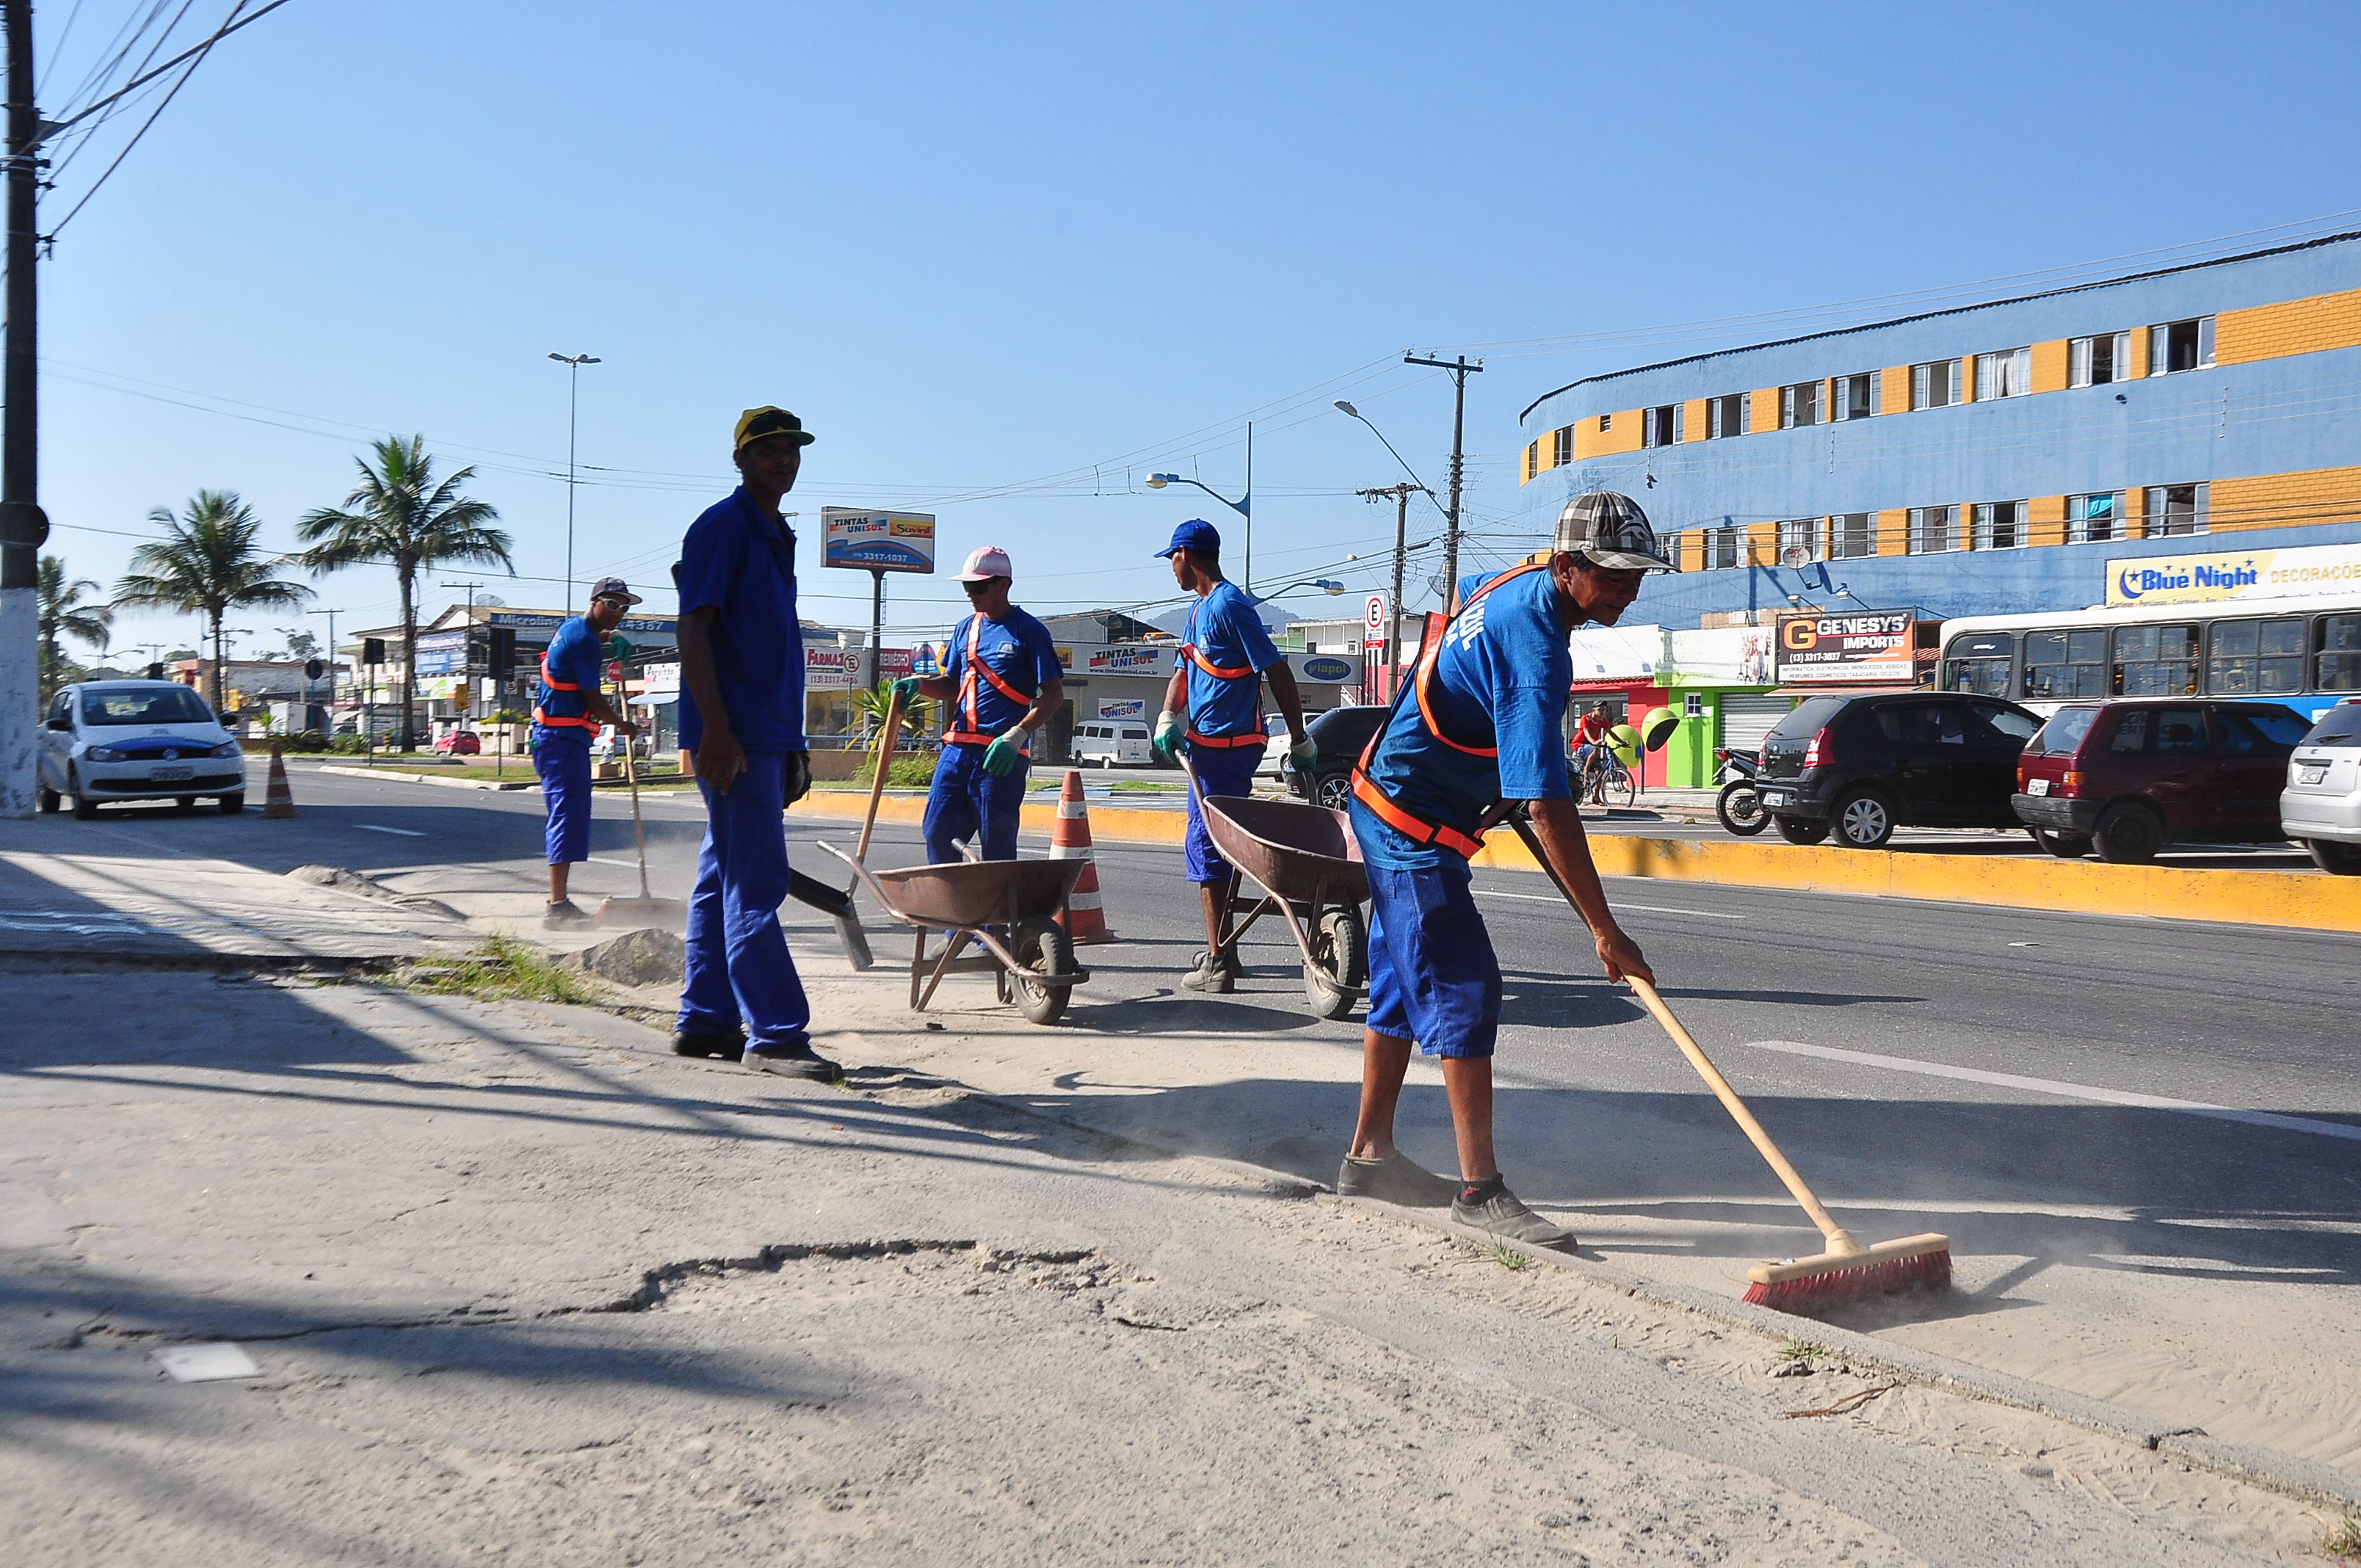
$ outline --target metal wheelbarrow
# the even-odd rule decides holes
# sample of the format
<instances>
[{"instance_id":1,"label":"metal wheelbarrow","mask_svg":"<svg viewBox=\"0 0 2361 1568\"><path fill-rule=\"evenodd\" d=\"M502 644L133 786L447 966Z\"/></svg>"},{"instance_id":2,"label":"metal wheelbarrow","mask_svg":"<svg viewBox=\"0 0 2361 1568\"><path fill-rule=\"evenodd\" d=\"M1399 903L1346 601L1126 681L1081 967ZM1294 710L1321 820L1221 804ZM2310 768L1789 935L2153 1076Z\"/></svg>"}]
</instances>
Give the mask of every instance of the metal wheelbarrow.
<instances>
[{"instance_id":1,"label":"metal wheelbarrow","mask_svg":"<svg viewBox=\"0 0 2361 1568\"><path fill-rule=\"evenodd\" d=\"M1345 814L1322 806L1241 796L1208 796L1196 795L1208 835L1232 871L1223 900L1224 931L1218 951L1233 953L1253 924L1268 912L1282 920L1302 956L1305 994L1314 1014L1341 1019L1365 992L1367 983L1367 931L1359 905L1369 897L1366 870ZM1241 883L1251 883L1261 896L1252 901L1240 895ZM1243 910L1247 917L1233 927L1229 918Z\"/></svg>"},{"instance_id":2,"label":"metal wheelbarrow","mask_svg":"<svg viewBox=\"0 0 2361 1568\"><path fill-rule=\"evenodd\" d=\"M819 847L847 863L888 916L916 930L908 1002L913 1010L924 1010L943 977L951 973L993 972L998 1001L1016 1003L1030 1021L1049 1025L1063 1014L1072 987L1089 981L1089 972L1076 963L1068 932L1057 920L1085 862L1078 860L979 861L873 872L859 859L823 842ZM927 936L931 929L944 931L950 939L940 953L929 959ZM986 952L962 957L971 943L981 945Z\"/></svg>"}]
</instances>

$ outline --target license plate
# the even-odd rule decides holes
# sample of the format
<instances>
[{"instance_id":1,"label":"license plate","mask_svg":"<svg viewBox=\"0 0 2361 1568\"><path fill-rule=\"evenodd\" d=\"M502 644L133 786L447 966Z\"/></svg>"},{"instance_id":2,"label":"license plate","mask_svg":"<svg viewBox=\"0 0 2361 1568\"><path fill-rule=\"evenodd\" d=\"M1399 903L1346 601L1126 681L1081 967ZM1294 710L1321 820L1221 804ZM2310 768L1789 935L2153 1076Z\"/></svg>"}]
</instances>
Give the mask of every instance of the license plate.
<instances>
[{"instance_id":1,"label":"license plate","mask_svg":"<svg viewBox=\"0 0 2361 1568\"><path fill-rule=\"evenodd\" d=\"M2051 781L2042 778L2034 778L2027 781L2026 795L2033 796L2046 796L2049 792Z\"/></svg>"},{"instance_id":2,"label":"license plate","mask_svg":"<svg viewBox=\"0 0 2361 1568\"><path fill-rule=\"evenodd\" d=\"M1792 803L1793 797L1789 792L1782 791L1763 791L1761 797L1765 806L1781 806Z\"/></svg>"},{"instance_id":3,"label":"license plate","mask_svg":"<svg viewBox=\"0 0 2361 1568\"><path fill-rule=\"evenodd\" d=\"M194 777L194 768L188 766L162 766L151 769L150 781L159 783L187 781Z\"/></svg>"},{"instance_id":4,"label":"license plate","mask_svg":"<svg viewBox=\"0 0 2361 1568\"><path fill-rule=\"evenodd\" d=\"M2300 764L2298 783L2304 784L2317 784L2324 781L2328 771L2328 764Z\"/></svg>"}]
</instances>

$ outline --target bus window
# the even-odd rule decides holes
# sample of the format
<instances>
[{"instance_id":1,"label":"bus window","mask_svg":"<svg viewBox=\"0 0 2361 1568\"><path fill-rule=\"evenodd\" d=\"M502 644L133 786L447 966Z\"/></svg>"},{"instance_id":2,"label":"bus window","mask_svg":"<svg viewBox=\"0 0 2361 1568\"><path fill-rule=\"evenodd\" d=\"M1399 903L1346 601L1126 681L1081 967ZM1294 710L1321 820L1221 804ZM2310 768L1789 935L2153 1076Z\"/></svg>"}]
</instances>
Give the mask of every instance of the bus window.
<instances>
[{"instance_id":1,"label":"bus window","mask_svg":"<svg viewBox=\"0 0 2361 1568\"><path fill-rule=\"evenodd\" d=\"M2197 629L2192 625L2120 627L2114 633L2114 695L2127 696L2169 696L2193 695L2197 689L2198 664Z\"/></svg>"},{"instance_id":2,"label":"bus window","mask_svg":"<svg viewBox=\"0 0 2361 1568\"><path fill-rule=\"evenodd\" d=\"M2062 700L2071 698L2106 696L2108 681L2106 632L2103 630L2070 631L2061 630L2028 632L2026 638L2024 696L2028 700Z\"/></svg>"},{"instance_id":3,"label":"bus window","mask_svg":"<svg viewBox=\"0 0 2361 1568\"><path fill-rule=\"evenodd\" d=\"M2314 690L2323 693L2361 693L2361 614L2325 615L2320 619L2321 637Z\"/></svg>"},{"instance_id":4,"label":"bus window","mask_svg":"<svg viewBox=\"0 0 2361 1568\"><path fill-rule=\"evenodd\" d=\"M2209 628L2208 691L2215 695L2236 696L2290 695L2302 690L2304 622L2299 618L2262 621L2222 621Z\"/></svg>"},{"instance_id":5,"label":"bus window","mask_svg":"<svg viewBox=\"0 0 2361 1568\"><path fill-rule=\"evenodd\" d=\"M1941 684L1943 689L2008 697L2014 674L2015 636L2005 632L1968 634L1953 639L1946 648Z\"/></svg>"}]
</instances>

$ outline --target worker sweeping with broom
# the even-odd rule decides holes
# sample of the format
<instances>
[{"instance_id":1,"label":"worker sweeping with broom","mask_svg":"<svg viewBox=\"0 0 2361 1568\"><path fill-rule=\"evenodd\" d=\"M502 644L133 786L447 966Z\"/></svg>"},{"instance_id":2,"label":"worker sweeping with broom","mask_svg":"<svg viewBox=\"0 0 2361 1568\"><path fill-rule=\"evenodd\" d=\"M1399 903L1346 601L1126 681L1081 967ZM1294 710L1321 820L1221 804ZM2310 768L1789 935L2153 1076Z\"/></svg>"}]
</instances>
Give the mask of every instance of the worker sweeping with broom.
<instances>
[{"instance_id":1,"label":"worker sweeping with broom","mask_svg":"<svg viewBox=\"0 0 2361 1568\"><path fill-rule=\"evenodd\" d=\"M1571 1248L1574 1237L1528 1208L1508 1189L1494 1155L1492 1058L1499 1018L1502 983L1497 958L1472 895L1468 862L1498 803L1525 803L1544 857L1588 926L1609 980L1653 977L1638 948L1615 921L1592 861L1569 778L1562 726L1572 681L1568 633L1586 621L1612 626L1632 601L1649 571L1671 569L1640 506L1620 493L1598 492L1577 498L1561 516L1549 561L1514 568L1481 585L1426 649L1354 773L1350 819L1367 867L1371 901L1368 1007L1359 1118L1337 1191L1421 1208L1449 1205L1457 1223L1531 1245ZM1455 1184L1415 1165L1394 1147L1394 1115L1413 1044L1440 1058L1457 1141L1461 1179Z\"/></svg>"},{"instance_id":2,"label":"worker sweeping with broom","mask_svg":"<svg viewBox=\"0 0 2361 1568\"><path fill-rule=\"evenodd\" d=\"M562 622L540 661L541 684L533 709L533 754L547 812L545 838L550 893L543 922L546 928L588 928L594 918L569 899L570 864L588 859L592 796L590 740L601 724L612 724L626 741L638 731L606 702L601 687L601 639L614 632L629 608L642 601L620 578L609 576L594 585L587 610Z\"/></svg>"}]
</instances>

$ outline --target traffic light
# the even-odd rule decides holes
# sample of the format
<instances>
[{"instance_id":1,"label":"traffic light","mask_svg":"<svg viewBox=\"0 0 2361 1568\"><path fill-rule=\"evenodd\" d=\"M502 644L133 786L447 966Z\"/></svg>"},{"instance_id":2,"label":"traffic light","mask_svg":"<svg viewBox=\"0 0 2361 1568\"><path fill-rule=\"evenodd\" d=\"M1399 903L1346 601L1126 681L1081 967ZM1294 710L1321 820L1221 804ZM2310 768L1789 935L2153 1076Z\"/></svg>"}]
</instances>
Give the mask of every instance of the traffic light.
<instances>
[{"instance_id":1,"label":"traffic light","mask_svg":"<svg viewBox=\"0 0 2361 1568\"><path fill-rule=\"evenodd\" d=\"M362 657L364 663L372 665L380 665L386 663L386 643L382 638L366 638L362 643Z\"/></svg>"},{"instance_id":2,"label":"traffic light","mask_svg":"<svg viewBox=\"0 0 2361 1568\"><path fill-rule=\"evenodd\" d=\"M516 654L516 636L514 628L494 627L489 630L489 674L492 679L504 685L513 677Z\"/></svg>"},{"instance_id":3,"label":"traffic light","mask_svg":"<svg viewBox=\"0 0 2361 1568\"><path fill-rule=\"evenodd\" d=\"M315 657L305 661L304 672L307 681L317 682L324 674L325 666L323 661Z\"/></svg>"}]
</instances>

